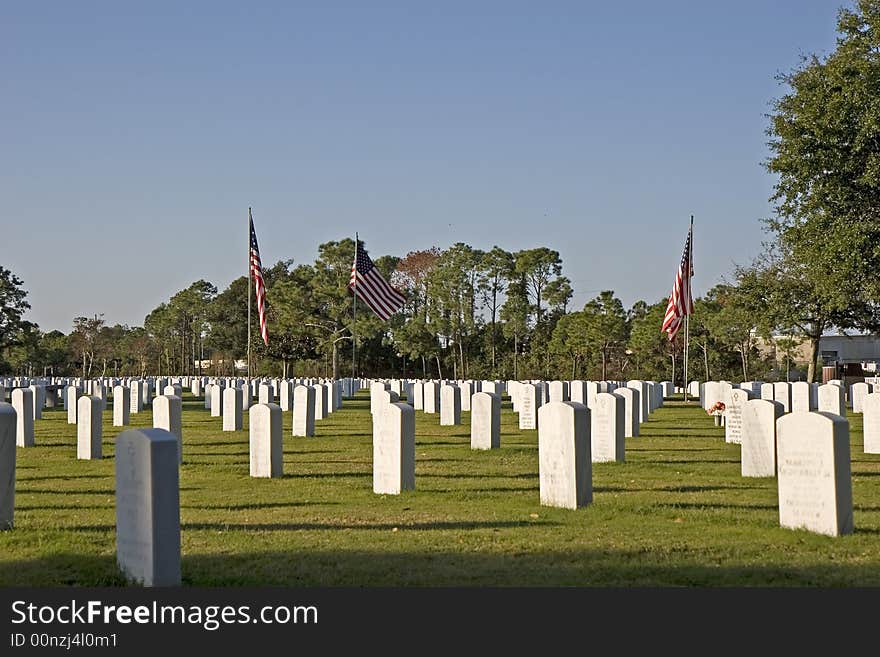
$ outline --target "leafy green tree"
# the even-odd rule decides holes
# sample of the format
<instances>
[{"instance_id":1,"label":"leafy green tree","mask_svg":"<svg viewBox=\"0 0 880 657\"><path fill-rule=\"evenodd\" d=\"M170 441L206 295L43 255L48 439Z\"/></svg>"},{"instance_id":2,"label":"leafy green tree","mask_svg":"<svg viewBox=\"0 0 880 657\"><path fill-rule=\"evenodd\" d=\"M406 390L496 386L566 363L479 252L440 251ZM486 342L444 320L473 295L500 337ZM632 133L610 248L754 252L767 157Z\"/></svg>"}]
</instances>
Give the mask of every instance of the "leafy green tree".
<instances>
[{"instance_id":1,"label":"leafy green tree","mask_svg":"<svg viewBox=\"0 0 880 657\"><path fill-rule=\"evenodd\" d=\"M615 297L613 291L607 290L601 292L598 296L585 304L583 312L585 337L591 352L599 356L601 364L601 380L608 380L608 366L615 357L619 358L625 348L627 337L627 328L626 315L621 301Z\"/></svg>"},{"instance_id":2,"label":"leafy green tree","mask_svg":"<svg viewBox=\"0 0 880 657\"><path fill-rule=\"evenodd\" d=\"M22 314L31 307L25 299L28 293L23 287L23 282L11 271L0 265L0 350L12 343L16 335L22 327Z\"/></svg>"},{"instance_id":3,"label":"leafy green tree","mask_svg":"<svg viewBox=\"0 0 880 657\"><path fill-rule=\"evenodd\" d=\"M551 352L566 357L571 364L570 379L577 379L581 367L593 354L594 345L589 342L588 335L587 317L585 312L581 311L567 314L561 317L555 325L549 345Z\"/></svg>"},{"instance_id":4,"label":"leafy green tree","mask_svg":"<svg viewBox=\"0 0 880 657\"><path fill-rule=\"evenodd\" d=\"M93 366L96 359L101 357L104 346L101 335L101 331L105 325L102 312L91 317L80 316L73 319L74 328L69 337L71 349L81 357L82 361L81 377L86 378L91 376Z\"/></svg>"},{"instance_id":5,"label":"leafy green tree","mask_svg":"<svg viewBox=\"0 0 880 657\"><path fill-rule=\"evenodd\" d=\"M769 129L771 155L765 167L779 177L774 189L775 215L766 221L766 228L777 237L776 251L767 255L769 262L758 266L754 278L763 285L765 298L784 305L772 306L778 325L788 324L809 340L811 349L808 381L815 378L819 338L827 327L877 329L876 301L880 298L880 281L875 273L880 267L880 126L880 96L877 92L880 75L880 4L875 0L859 0L852 9L839 10L837 48L825 57L805 57L798 68L779 78L789 91L775 101Z\"/></svg>"},{"instance_id":6,"label":"leafy green tree","mask_svg":"<svg viewBox=\"0 0 880 657\"><path fill-rule=\"evenodd\" d=\"M675 381L675 358L680 352L684 337L684 328L680 330L674 341L670 341L667 334L661 330L667 305L667 299L663 299L650 305L641 300L636 302L630 310L628 320L629 325L628 354L634 366L634 377Z\"/></svg>"},{"instance_id":7,"label":"leafy green tree","mask_svg":"<svg viewBox=\"0 0 880 657\"><path fill-rule=\"evenodd\" d=\"M497 321L502 302L501 297L506 289L506 284L515 266L515 260L513 254L495 246L489 251L484 254L478 266L480 274L478 285L478 289L482 299L483 305L489 314L489 332L491 363L491 372L493 377L497 376Z\"/></svg>"}]
</instances>

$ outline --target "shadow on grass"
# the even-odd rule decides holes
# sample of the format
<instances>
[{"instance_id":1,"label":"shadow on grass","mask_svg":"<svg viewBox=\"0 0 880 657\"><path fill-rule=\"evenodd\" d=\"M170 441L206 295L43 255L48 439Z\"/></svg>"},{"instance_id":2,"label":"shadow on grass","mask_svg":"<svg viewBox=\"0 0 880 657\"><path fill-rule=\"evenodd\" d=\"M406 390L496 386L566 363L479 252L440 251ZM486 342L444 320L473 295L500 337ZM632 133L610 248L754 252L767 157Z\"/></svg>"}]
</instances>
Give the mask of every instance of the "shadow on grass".
<instances>
[{"instance_id":1,"label":"shadow on grass","mask_svg":"<svg viewBox=\"0 0 880 657\"><path fill-rule=\"evenodd\" d=\"M665 508L678 509L692 509L696 510L711 509L734 510L759 510L778 511L778 505L744 504L722 503L697 503L682 502L678 503L665 503L657 504L656 506Z\"/></svg>"},{"instance_id":2,"label":"shadow on grass","mask_svg":"<svg viewBox=\"0 0 880 657\"><path fill-rule=\"evenodd\" d=\"M415 587L478 586L563 587L574 596L573 587L671 587L710 588L715 587L860 588L880 585L880 574L857 566L836 564L811 565L721 566L703 564L699 554L688 554L685 563L675 565L647 560L644 554L630 550L569 550L514 553L355 551L295 549L283 551L221 554L183 554L181 560L182 586L255 586L377 587L386 586ZM0 586L129 586L117 567L115 555L87 555L76 553L66 553L0 563Z\"/></svg>"},{"instance_id":3,"label":"shadow on grass","mask_svg":"<svg viewBox=\"0 0 880 657\"><path fill-rule=\"evenodd\" d=\"M226 505L220 504L181 504L180 509L236 511L280 508L288 508L310 506L319 506L340 505L341 502L326 501L322 502L314 502L293 501L289 502L250 503L242 504L230 504Z\"/></svg>"},{"instance_id":4,"label":"shadow on grass","mask_svg":"<svg viewBox=\"0 0 880 657\"><path fill-rule=\"evenodd\" d=\"M91 479L97 479L114 478L114 475L88 474L84 474L80 475L58 475L29 477L18 477L17 482L41 481L58 480Z\"/></svg>"}]
</instances>

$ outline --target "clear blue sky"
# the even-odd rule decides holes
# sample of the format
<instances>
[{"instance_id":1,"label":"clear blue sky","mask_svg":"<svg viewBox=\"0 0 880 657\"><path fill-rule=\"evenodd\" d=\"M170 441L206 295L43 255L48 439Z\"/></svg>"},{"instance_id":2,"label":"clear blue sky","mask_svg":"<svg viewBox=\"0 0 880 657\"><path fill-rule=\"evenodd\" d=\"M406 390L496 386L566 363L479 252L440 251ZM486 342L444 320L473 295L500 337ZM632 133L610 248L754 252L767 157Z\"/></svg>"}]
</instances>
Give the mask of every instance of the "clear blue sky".
<instances>
[{"instance_id":1,"label":"clear blue sky","mask_svg":"<svg viewBox=\"0 0 880 657\"><path fill-rule=\"evenodd\" d=\"M71 331L73 317L103 313L107 322L141 325L149 310L201 277L222 288L246 272L247 208L251 205L265 266L285 258L311 264L320 243L360 234L373 258L464 241L479 249L549 247L559 251L574 289L574 310L605 288L614 290L628 308L635 300L655 301L667 296L681 255L690 214L695 215L695 294L702 294L759 252L774 180L764 169L769 103L784 92L774 77L797 66L800 55L833 50L837 10L846 2L806 0L575 2L42 2L0 3L0 262L22 278L33 308L26 317L48 330Z\"/></svg>"}]
</instances>

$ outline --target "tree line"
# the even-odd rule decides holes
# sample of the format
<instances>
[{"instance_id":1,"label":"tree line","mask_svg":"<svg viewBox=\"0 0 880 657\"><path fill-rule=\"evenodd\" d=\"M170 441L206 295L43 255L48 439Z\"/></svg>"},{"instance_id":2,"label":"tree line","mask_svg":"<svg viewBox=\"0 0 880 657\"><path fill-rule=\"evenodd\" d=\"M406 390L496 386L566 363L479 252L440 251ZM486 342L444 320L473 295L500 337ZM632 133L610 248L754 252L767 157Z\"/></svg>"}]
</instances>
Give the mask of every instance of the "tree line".
<instances>
[{"instance_id":1,"label":"tree line","mask_svg":"<svg viewBox=\"0 0 880 657\"><path fill-rule=\"evenodd\" d=\"M313 265L281 261L264 271L270 339L264 346L253 318L251 350L255 375L386 376L456 378L553 378L681 380L684 331L671 343L660 330L667 300L638 301L628 308L608 289L578 309L569 308L573 290L558 252L543 246L511 253L495 245L486 251L463 243L373 259L382 274L408 296L405 308L383 323L347 290L354 250L353 239L321 243ZM767 131L770 154L763 166L775 176L772 216L761 219L768 238L757 257L696 300L689 327L689 379L770 380L786 379L791 373L781 366L801 340L809 345L805 379L815 381L820 364L819 339L828 329L880 330L880 94L876 93L880 72L880 0L859 0L853 8L839 11L837 48L825 57L807 56L792 72L778 76L785 93L773 102ZM164 373L233 374L234 361L244 359L248 349L247 310L248 280L241 276L221 292L209 281L198 280L147 314L142 326L107 326L101 315L74 318L71 333L45 332L22 318L28 307L22 281L0 266L0 372L26 374L137 375Z\"/></svg>"}]
</instances>

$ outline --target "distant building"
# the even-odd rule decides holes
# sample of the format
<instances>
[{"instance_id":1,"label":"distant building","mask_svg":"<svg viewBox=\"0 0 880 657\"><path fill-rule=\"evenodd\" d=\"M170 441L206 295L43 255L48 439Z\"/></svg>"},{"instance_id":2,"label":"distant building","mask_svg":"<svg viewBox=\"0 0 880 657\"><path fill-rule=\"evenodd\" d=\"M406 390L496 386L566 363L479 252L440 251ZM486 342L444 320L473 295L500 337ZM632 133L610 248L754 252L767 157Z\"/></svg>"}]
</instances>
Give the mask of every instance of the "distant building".
<instances>
[{"instance_id":1,"label":"distant building","mask_svg":"<svg viewBox=\"0 0 880 657\"><path fill-rule=\"evenodd\" d=\"M880 367L880 335L835 333L821 336L819 346L819 364L822 369L822 380L840 379L851 383L869 377L877 376ZM798 344L791 350L790 357L794 365L805 368L808 364L810 354L808 339L798 339ZM772 344L762 340L757 341L759 350L766 354L774 354L778 363L784 362L784 350L777 342L791 338L786 335L775 335Z\"/></svg>"}]
</instances>

